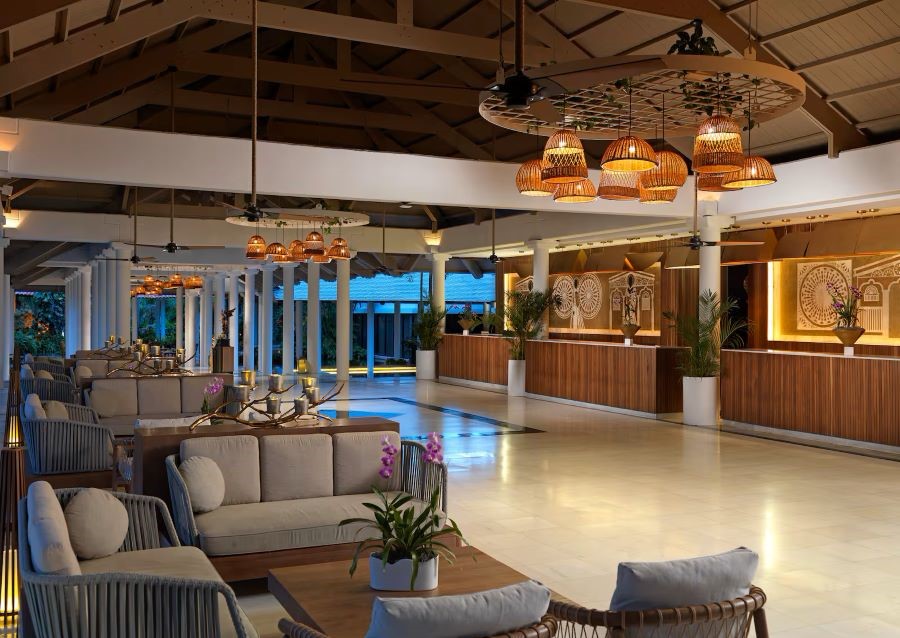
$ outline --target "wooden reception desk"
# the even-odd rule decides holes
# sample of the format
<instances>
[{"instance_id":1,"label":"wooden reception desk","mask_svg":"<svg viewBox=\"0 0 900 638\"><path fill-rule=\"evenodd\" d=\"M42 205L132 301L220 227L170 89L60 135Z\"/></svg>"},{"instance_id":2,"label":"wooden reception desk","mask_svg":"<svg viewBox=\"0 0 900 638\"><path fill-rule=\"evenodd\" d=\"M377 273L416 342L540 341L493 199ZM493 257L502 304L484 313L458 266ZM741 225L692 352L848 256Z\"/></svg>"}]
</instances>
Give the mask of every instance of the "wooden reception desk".
<instances>
[{"instance_id":1,"label":"wooden reception desk","mask_svg":"<svg viewBox=\"0 0 900 638\"><path fill-rule=\"evenodd\" d=\"M681 412L682 384L677 369L678 348L583 341L541 340L528 342L526 349L526 392L531 395L539 395L651 414Z\"/></svg>"},{"instance_id":2,"label":"wooden reception desk","mask_svg":"<svg viewBox=\"0 0 900 638\"><path fill-rule=\"evenodd\" d=\"M473 384L487 384L491 386L506 386L508 373L509 345L503 337L484 335L464 335L445 334L438 350L438 378L451 382L455 380L474 382Z\"/></svg>"},{"instance_id":3,"label":"wooden reception desk","mask_svg":"<svg viewBox=\"0 0 900 638\"><path fill-rule=\"evenodd\" d=\"M722 352L721 415L724 419L788 430L896 446L900 445L900 358L871 356L846 357L839 354L764 350L727 350Z\"/></svg>"}]
</instances>

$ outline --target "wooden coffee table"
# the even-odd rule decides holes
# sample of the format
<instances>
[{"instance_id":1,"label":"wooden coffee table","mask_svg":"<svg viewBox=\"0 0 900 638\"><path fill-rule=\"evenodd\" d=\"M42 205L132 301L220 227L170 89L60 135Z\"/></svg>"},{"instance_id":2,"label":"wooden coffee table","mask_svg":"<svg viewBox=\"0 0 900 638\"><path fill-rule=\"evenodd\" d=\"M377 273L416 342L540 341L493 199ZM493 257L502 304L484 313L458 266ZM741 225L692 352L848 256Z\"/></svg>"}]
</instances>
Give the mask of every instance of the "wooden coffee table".
<instances>
[{"instance_id":1,"label":"wooden coffee table","mask_svg":"<svg viewBox=\"0 0 900 638\"><path fill-rule=\"evenodd\" d=\"M504 586L527 580L528 577L474 548L469 547L456 550L457 559L452 566L443 561L440 566L438 589L426 592L377 592L369 588L369 562L361 560L356 574L351 578L348 573L349 561L343 561L274 569L269 572L267 587L295 621L305 624L333 638L363 638L370 623L372 605L376 596L389 597L428 596L463 594Z\"/></svg>"}]
</instances>

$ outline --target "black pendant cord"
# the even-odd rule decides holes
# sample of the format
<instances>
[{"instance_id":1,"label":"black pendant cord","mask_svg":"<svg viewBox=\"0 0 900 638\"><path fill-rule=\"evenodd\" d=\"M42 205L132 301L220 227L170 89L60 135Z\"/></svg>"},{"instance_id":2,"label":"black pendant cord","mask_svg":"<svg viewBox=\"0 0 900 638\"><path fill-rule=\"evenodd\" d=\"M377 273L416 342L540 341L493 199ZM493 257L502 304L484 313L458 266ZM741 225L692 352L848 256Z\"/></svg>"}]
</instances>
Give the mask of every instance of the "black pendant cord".
<instances>
[{"instance_id":1,"label":"black pendant cord","mask_svg":"<svg viewBox=\"0 0 900 638\"><path fill-rule=\"evenodd\" d=\"M175 122L175 72L172 68L170 75L170 130L173 135L176 129ZM170 244L174 244L175 198L175 188L170 188L170 218L169 222L170 238Z\"/></svg>"},{"instance_id":2,"label":"black pendant cord","mask_svg":"<svg viewBox=\"0 0 900 638\"><path fill-rule=\"evenodd\" d=\"M516 74L524 74L524 43L525 37L524 30L525 26L524 22L525 14L525 0L516 0L515 11L515 68Z\"/></svg>"},{"instance_id":3,"label":"black pendant cord","mask_svg":"<svg viewBox=\"0 0 900 638\"><path fill-rule=\"evenodd\" d=\"M252 0L252 24L251 37L252 59L252 90L251 141L251 206L256 207L257 199L257 146L258 124L258 30L258 0Z\"/></svg>"}]
</instances>

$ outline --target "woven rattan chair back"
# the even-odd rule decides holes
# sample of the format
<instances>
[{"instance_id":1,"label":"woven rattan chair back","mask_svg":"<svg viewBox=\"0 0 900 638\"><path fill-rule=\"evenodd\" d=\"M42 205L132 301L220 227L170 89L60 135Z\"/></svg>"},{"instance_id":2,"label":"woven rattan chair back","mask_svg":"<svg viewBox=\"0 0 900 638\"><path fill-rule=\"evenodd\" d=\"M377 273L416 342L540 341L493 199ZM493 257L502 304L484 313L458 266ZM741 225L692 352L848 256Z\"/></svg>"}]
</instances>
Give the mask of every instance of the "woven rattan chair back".
<instances>
[{"instance_id":1,"label":"woven rattan chair back","mask_svg":"<svg viewBox=\"0 0 900 638\"><path fill-rule=\"evenodd\" d=\"M531 626L492 636L485 638L552 638L557 635L558 624L556 619L549 615L545 615L540 622ZM305 625L283 618L278 625L279 630L283 633L286 638L330 638L326 635Z\"/></svg>"}]
</instances>

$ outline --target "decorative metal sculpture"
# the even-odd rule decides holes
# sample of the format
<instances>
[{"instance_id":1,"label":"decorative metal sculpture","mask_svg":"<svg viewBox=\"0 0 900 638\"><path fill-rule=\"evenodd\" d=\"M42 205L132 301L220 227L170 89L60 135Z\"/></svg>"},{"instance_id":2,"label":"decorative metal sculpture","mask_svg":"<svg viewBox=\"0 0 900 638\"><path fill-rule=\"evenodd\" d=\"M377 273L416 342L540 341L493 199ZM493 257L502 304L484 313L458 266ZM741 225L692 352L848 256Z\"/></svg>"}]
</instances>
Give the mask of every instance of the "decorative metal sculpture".
<instances>
[{"instance_id":1,"label":"decorative metal sculpture","mask_svg":"<svg viewBox=\"0 0 900 638\"><path fill-rule=\"evenodd\" d=\"M123 372L127 373L131 376L147 377L160 376L185 375L193 375L192 371L183 366L196 357L196 354L184 362L179 362L177 357L171 358L149 357L138 351L140 359L130 359L124 364L107 372L106 377L113 377L116 373ZM165 367L164 361L172 361L173 365L171 368ZM153 364L148 362L153 360Z\"/></svg>"},{"instance_id":2,"label":"decorative metal sculpture","mask_svg":"<svg viewBox=\"0 0 900 638\"><path fill-rule=\"evenodd\" d=\"M306 412L308 414L298 413L297 404L282 415L278 415L276 410L268 411L271 406L270 399L274 399L292 390L297 384L293 384L282 390L271 390L263 397L253 400L239 401L239 408L236 414L231 414L227 411L228 401L211 413L200 415L190 426L191 431L205 422L224 421L240 424L255 428L271 428L292 427L298 424L301 417L311 415L317 420L321 419L330 422L334 421L331 417L318 413ZM308 400L308 404L304 409L311 410L333 399L343 389L344 383L333 385L323 396L319 397L317 387L307 389L304 395ZM253 421L239 416L247 411L267 417L262 421ZM257 405L263 405L267 409L260 409Z\"/></svg>"}]
</instances>

